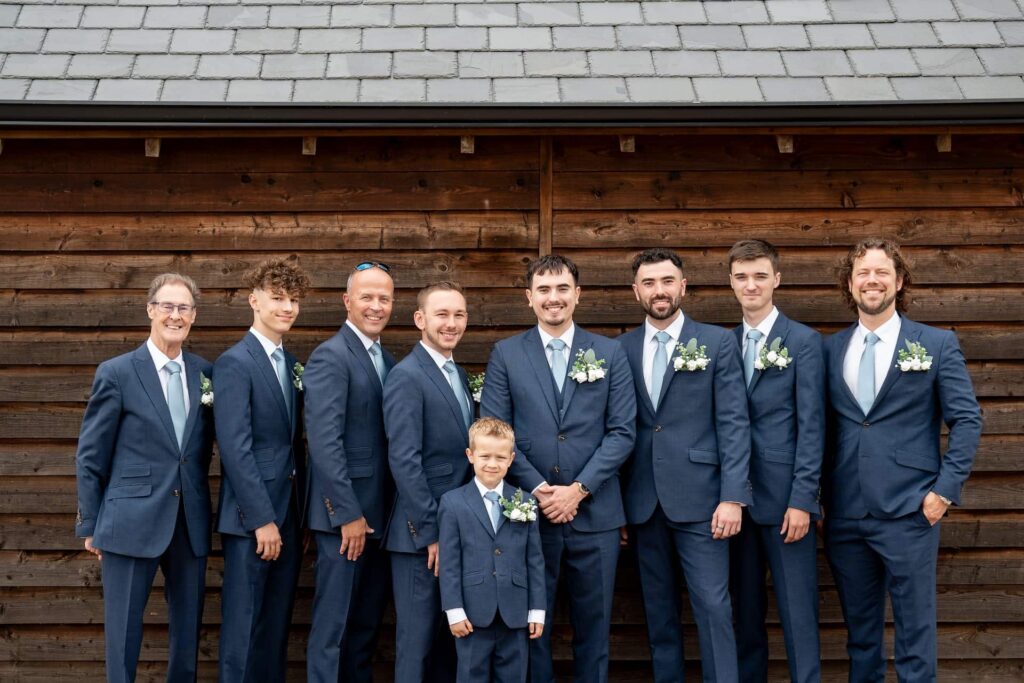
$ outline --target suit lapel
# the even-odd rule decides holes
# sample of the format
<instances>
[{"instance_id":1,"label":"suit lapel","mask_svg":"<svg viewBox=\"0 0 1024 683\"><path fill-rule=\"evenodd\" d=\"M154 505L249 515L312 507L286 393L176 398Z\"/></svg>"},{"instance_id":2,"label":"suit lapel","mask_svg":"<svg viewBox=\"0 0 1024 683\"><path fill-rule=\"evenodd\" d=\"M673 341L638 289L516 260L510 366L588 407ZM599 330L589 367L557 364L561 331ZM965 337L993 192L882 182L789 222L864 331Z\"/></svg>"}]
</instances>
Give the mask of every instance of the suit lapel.
<instances>
[{"instance_id":1,"label":"suit lapel","mask_svg":"<svg viewBox=\"0 0 1024 683\"><path fill-rule=\"evenodd\" d=\"M890 359L887 373L882 385L878 392L872 405L872 411L880 404L887 393L903 374L897 367L897 361L899 350L905 346L904 339L915 342L919 339L919 330L906 318L901 317L901 324L899 334L894 345L893 355Z\"/></svg>"},{"instance_id":2,"label":"suit lapel","mask_svg":"<svg viewBox=\"0 0 1024 683\"><path fill-rule=\"evenodd\" d=\"M271 394L278 406L283 419L290 425L291 421L284 395L276 370L262 345L254 335L247 333L245 340L246 347L254 363L267 384Z\"/></svg>"},{"instance_id":3,"label":"suit lapel","mask_svg":"<svg viewBox=\"0 0 1024 683\"><path fill-rule=\"evenodd\" d=\"M546 354L538 330L534 326L522 339L525 354L534 372L542 394L550 409L556 423L560 423L557 399L554 392L554 385L551 370L548 364Z\"/></svg>"},{"instance_id":4,"label":"suit lapel","mask_svg":"<svg viewBox=\"0 0 1024 683\"><path fill-rule=\"evenodd\" d=\"M684 314L683 326L680 331L679 337L669 356L658 402L659 409L665 404L665 400L671 383L674 379L680 373L675 370L674 363L674 359L679 356L679 347L687 344L691 338L696 338L696 325L692 319Z\"/></svg>"},{"instance_id":5,"label":"suit lapel","mask_svg":"<svg viewBox=\"0 0 1024 683\"><path fill-rule=\"evenodd\" d=\"M855 323L845 330L839 332L835 346L835 356L831 361L830 376L830 384L841 387L840 391L843 395L852 405L855 410L863 413L859 403L847 384L844 375L844 366L846 353L853 334L857 328L857 324Z\"/></svg>"},{"instance_id":6,"label":"suit lapel","mask_svg":"<svg viewBox=\"0 0 1024 683\"><path fill-rule=\"evenodd\" d=\"M349 350L355 358L358 365L361 366L368 377L375 393L378 397L382 396L383 387L376 369L373 365L370 355L362 341L350 327L347 323L342 326L341 334ZM385 365L387 369L387 363L385 360Z\"/></svg>"},{"instance_id":7,"label":"suit lapel","mask_svg":"<svg viewBox=\"0 0 1024 683\"><path fill-rule=\"evenodd\" d=\"M186 353L182 355L185 361L189 400L189 410L182 440L182 451L189 441L197 421L201 406L200 369L191 354Z\"/></svg>"},{"instance_id":8,"label":"suit lapel","mask_svg":"<svg viewBox=\"0 0 1024 683\"><path fill-rule=\"evenodd\" d=\"M643 324L637 330L625 336L622 344L631 367L634 377L640 378L637 385L640 389L637 393L641 396L640 401L651 414L655 413L644 379L643 370L643 346L645 337Z\"/></svg>"},{"instance_id":9,"label":"suit lapel","mask_svg":"<svg viewBox=\"0 0 1024 683\"><path fill-rule=\"evenodd\" d=\"M775 338L780 338L780 345L785 347L785 342L789 329L789 324L788 320L780 311L778 316L764 342L770 346ZM747 395L750 396L762 376L771 369L767 368L764 370L759 371L755 369L750 383L747 389ZM743 329L741 324L739 330ZM742 343L740 348L742 352Z\"/></svg>"},{"instance_id":10,"label":"suit lapel","mask_svg":"<svg viewBox=\"0 0 1024 683\"><path fill-rule=\"evenodd\" d=\"M570 405L579 383L572 379L571 374L572 367L580 351L585 351L593 348L593 341L592 336L576 324L574 334L573 343L567 363L567 375L563 389L563 395L561 415L565 415L568 411Z\"/></svg>"},{"instance_id":11,"label":"suit lapel","mask_svg":"<svg viewBox=\"0 0 1024 683\"><path fill-rule=\"evenodd\" d=\"M463 433L465 432L465 421L462 410L457 401L454 392L443 371L439 368L430 355L423 347L421 343L417 343L413 351L420 363L423 370L447 402Z\"/></svg>"},{"instance_id":12,"label":"suit lapel","mask_svg":"<svg viewBox=\"0 0 1024 683\"><path fill-rule=\"evenodd\" d=\"M155 411L164 426L171 445L177 450L177 440L166 399L151 354L145 344L136 352L134 359L135 368L141 384L152 403ZM186 374L190 377L194 374L190 368L186 368Z\"/></svg>"},{"instance_id":13,"label":"suit lapel","mask_svg":"<svg viewBox=\"0 0 1024 683\"><path fill-rule=\"evenodd\" d=\"M470 483L463 487L463 496L468 506L492 538L496 535L491 523L485 502L481 496L475 482L471 481Z\"/></svg>"},{"instance_id":14,"label":"suit lapel","mask_svg":"<svg viewBox=\"0 0 1024 683\"><path fill-rule=\"evenodd\" d=\"M292 399L291 404L292 408L290 418L290 433L293 441L298 423L298 408L300 396L300 392L295 386L294 377L294 373L289 371L290 380L289 385ZM286 368L293 369L298 362L297 358L286 350L285 352Z\"/></svg>"}]
</instances>

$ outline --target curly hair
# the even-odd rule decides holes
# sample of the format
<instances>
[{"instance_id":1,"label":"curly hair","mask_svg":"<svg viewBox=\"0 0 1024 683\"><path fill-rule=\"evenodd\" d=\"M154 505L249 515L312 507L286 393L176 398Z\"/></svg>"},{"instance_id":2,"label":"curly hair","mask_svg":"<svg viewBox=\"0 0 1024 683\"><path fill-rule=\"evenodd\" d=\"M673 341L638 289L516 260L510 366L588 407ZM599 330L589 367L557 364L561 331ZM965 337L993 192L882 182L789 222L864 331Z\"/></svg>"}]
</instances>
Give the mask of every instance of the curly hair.
<instances>
[{"instance_id":1,"label":"curly hair","mask_svg":"<svg viewBox=\"0 0 1024 683\"><path fill-rule=\"evenodd\" d=\"M837 265L835 271L839 287L845 304L852 310L857 311L857 304L853 297L850 287L855 261L865 255L868 250L881 249L893 262L897 279L902 279L902 287L897 291L895 302L897 310L902 313L906 311L908 302L907 298L912 280L912 274L909 264L903 255L899 246L896 242L883 238L872 237L864 239L854 245Z\"/></svg>"},{"instance_id":2,"label":"curly hair","mask_svg":"<svg viewBox=\"0 0 1024 683\"><path fill-rule=\"evenodd\" d=\"M243 276L243 282L246 287L253 290L262 289L285 293L294 298L301 299L307 292L311 285L310 279L301 268L285 259L268 259L261 262L246 272Z\"/></svg>"}]
</instances>

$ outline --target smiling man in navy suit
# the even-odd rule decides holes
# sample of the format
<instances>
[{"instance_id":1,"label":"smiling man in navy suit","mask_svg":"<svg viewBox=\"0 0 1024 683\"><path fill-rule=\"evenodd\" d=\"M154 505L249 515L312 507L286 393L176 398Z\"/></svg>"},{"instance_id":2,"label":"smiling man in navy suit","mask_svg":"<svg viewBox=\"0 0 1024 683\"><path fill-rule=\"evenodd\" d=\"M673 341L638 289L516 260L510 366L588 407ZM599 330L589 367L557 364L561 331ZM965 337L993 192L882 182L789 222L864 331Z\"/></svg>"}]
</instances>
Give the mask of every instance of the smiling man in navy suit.
<instances>
[{"instance_id":1,"label":"smiling man in navy suit","mask_svg":"<svg viewBox=\"0 0 1024 683\"><path fill-rule=\"evenodd\" d=\"M625 509L635 543L656 682L682 682L684 662L677 567L681 565L697 625L704 681L722 683L737 681L737 657L729 592L729 539L741 530L743 505L751 505L748 465L751 443L739 348L734 336L723 328L700 323L682 314L681 305L687 287L680 257L669 249L649 249L635 256L633 292L647 315L643 325L620 337L636 382L637 440L632 458L624 472Z\"/></svg>"},{"instance_id":2,"label":"smiling man in navy suit","mask_svg":"<svg viewBox=\"0 0 1024 683\"><path fill-rule=\"evenodd\" d=\"M864 239L850 250L837 270L844 301L857 313L859 322L825 340L830 409L825 493L825 544L847 626L851 682L885 681L886 659L883 642L886 592L892 601L895 626L895 666L899 681L936 681L936 565L940 534L939 522L950 506L958 503L981 437L982 417L955 333L916 323L898 314L905 309L912 274L898 246L890 240ZM950 428L945 454L939 449L942 423Z\"/></svg>"},{"instance_id":3,"label":"smiling man in navy suit","mask_svg":"<svg viewBox=\"0 0 1024 683\"><path fill-rule=\"evenodd\" d=\"M421 331L421 342L389 373L384 392L384 419L389 441L389 461L397 491L384 546L391 554L394 598L396 610L396 643L395 682L412 683L455 680L454 642L443 618L438 580L438 503L443 494L468 482L471 467L465 456L473 409L466 372L454 362L453 353L467 328L468 312L461 286L453 282L437 282L424 288L418 294L414 322Z\"/></svg>"},{"instance_id":4,"label":"smiling man in navy suit","mask_svg":"<svg viewBox=\"0 0 1024 683\"><path fill-rule=\"evenodd\" d=\"M218 508L218 530L221 534L224 556L219 672L220 683L248 683L281 681L286 676L288 636L302 552L300 527L303 510L305 454L300 426L302 376L296 358L284 348L283 339L298 317L301 299L309 287L309 278L295 265L279 258L263 261L243 276L254 321L247 334L215 361L213 378L216 394L214 410L223 475Z\"/></svg>"},{"instance_id":5,"label":"smiling man in navy suit","mask_svg":"<svg viewBox=\"0 0 1024 683\"><path fill-rule=\"evenodd\" d=\"M741 683L761 683L768 678L768 642L765 624L767 606L766 569L770 568L783 631L791 681L795 683L815 683L820 680L816 535L809 532L812 518L819 518L818 489L824 443L825 381L821 337L817 332L786 317L773 303L773 295L781 280L778 251L763 240L746 240L736 243L729 252L730 283L742 310L743 323L734 330L742 354L752 438L750 469L754 504L745 509L740 533L731 540L730 572Z\"/></svg>"},{"instance_id":6,"label":"smiling man in navy suit","mask_svg":"<svg viewBox=\"0 0 1024 683\"><path fill-rule=\"evenodd\" d=\"M532 261L527 270L527 299L539 322L535 328L496 343L488 364L480 414L498 418L514 426L517 452L509 473L511 482L537 497L543 514L541 534L545 563L548 614L553 612L559 575L564 562L573 628L574 680L586 683L601 683L607 680L611 611L619 548L619 528L625 523L618 472L634 446L636 407L632 376L621 346L614 340L585 331L573 323L573 314L580 297L578 270L570 259L552 254ZM548 628L530 647L530 677L536 683L550 683L554 678L551 650L551 632Z\"/></svg>"},{"instance_id":7,"label":"smiling man in navy suit","mask_svg":"<svg viewBox=\"0 0 1024 683\"><path fill-rule=\"evenodd\" d=\"M98 367L81 428L76 459L78 499L76 535L84 540L84 548L102 560L102 571L107 680L118 683L134 681L142 640L144 611L158 566L164 574L169 626L168 682L195 681L204 592L206 561L210 546L210 495L208 476L214 432L213 415L204 402L200 376L211 377L210 363L181 349L195 320L198 289L191 278L174 272L157 276L149 288L146 311L152 324L149 339L139 349L104 362Z\"/></svg>"},{"instance_id":8,"label":"smiling man in navy suit","mask_svg":"<svg viewBox=\"0 0 1024 683\"><path fill-rule=\"evenodd\" d=\"M372 679L372 662L381 620L390 593L389 562L381 544L394 490L387 459L387 445L382 408L384 381L396 360L381 344L380 336L390 320L394 303L394 283L389 265L371 260L357 264L349 275L343 300L348 317L339 331L312 352L303 377L305 388L305 415L310 464L310 488L308 521L317 549L315 597L307 653L307 680L311 683L369 683Z\"/></svg>"}]
</instances>

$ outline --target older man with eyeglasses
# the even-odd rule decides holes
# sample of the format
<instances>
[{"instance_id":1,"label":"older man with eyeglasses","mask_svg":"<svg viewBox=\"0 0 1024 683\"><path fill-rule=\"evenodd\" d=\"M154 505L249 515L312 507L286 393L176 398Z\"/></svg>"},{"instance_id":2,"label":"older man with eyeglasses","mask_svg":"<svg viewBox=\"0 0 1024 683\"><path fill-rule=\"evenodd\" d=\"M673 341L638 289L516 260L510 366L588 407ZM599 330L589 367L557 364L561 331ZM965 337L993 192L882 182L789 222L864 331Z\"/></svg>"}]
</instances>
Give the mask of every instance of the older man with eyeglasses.
<instances>
[{"instance_id":1,"label":"older man with eyeglasses","mask_svg":"<svg viewBox=\"0 0 1024 683\"><path fill-rule=\"evenodd\" d=\"M199 633L203 607L206 561L210 546L210 492L207 478L214 434L213 415L208 406L212 396L203 379L211 377L211 363L181 349L196 318L198 290L192 278L176 273L157 275L150 286L146 309L152 325L149 339L136 350L104 362L98 367L81 428L76 459L78 498L76 535L84 540L84 548L102 560L107 680L116 683L134 681L143 636L143 614L158 566L164 575L169 625L168 681L193 681L196 677Z\"/></svg>"}]
</instances>

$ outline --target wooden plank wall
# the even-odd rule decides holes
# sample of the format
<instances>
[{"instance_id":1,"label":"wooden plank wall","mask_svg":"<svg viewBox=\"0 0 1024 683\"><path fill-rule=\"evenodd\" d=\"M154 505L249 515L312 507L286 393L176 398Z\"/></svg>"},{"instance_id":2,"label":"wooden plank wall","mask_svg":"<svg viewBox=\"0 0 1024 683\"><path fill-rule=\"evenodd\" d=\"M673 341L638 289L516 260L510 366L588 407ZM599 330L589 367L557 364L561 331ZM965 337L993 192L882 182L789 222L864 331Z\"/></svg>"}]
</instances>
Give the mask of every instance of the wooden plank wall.
<instances>
[{"instance_id":1,"label":"wooden plank wall","mask_svg":"<svg viewBox=\"0 0 1024 683\"><path fill-rule=\"evenodd\" d=\"M142 139L6 140L0 162L0 664L0 679L17 681L102 680L103 646L98 566L73 537L75 440L96 363L139 345L147 333L144 292L153 274L175 268L194 275L204 292L190 348L212 360L238 338L251 319L244 294L236 289L242 270L269 254L294 255L311 274L314 286L289 345L302 359L342 321L340 296L347 267L367 257L393 264L400 293L386 344L403 353L419 338L411 323L415 289L435 279L455 278L467 286L472 326L456 356L474 369L482 369L493 341L528 326L533 318L521 292L525 263L549 245L579 262L584 290L577 320L595 330L618 335L643 317L628 287L632 254L654 244L678 248L687 262L686 313L704 321L733 325L739 312L726 280L727 247L743 237L763 236L783 248L783 286L777 298L788 314L830 333L851 320L833 284L831 265L851 242L876 233L900 238L917 267L911 317L958 330L985 413L985 436L963 503L943 524L939 582L940 678L1010 681L1024 677L1024 400L1020 399L1024 377L1024 135L954 136L952 153L937 153L934 136L907 134L797 136L793 154L780 154L772 135L637 136L635 153L622 153L615 137L477 137L474 154L460 154L458 137L320 138L316 156L303 156L295 138L164 139L159 159L144 157ZM647 680L646 640L632 556L621 562L612 643L617 680ZM826 680L845 680L844 635L832 580L822 562L821 617ZM149 605L140 680L162 680L166 647L166 610L158 591ZM221 559L211 557L201 658L204 680L215 679ZM313 589L308 568L302 578L290 651L295 679L300 680ZM772 611L773 677L785 680L781 632ZM567 671L571 636L561 613L556 634L561 669ZM380 669L386 681L394 642L389 625L382 640ZM692 626L686 644L691 657L698 652Z\"/></svg>"}]
</instances>

